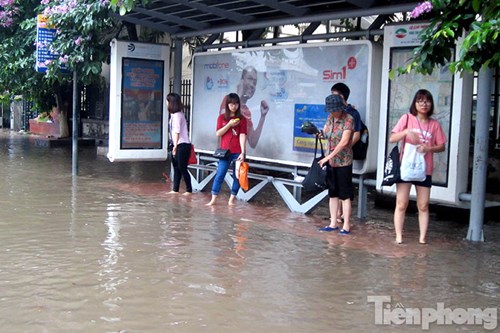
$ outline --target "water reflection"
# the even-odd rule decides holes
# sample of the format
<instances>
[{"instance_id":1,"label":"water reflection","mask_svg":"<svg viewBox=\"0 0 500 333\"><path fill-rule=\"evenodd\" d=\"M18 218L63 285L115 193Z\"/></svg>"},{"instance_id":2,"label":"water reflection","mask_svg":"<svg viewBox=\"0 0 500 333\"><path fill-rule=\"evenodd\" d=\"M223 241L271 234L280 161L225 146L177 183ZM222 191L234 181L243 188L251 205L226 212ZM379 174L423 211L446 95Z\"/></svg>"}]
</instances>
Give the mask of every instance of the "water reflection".
<instances>
[{"instance_id":1,"label":"water reflection","mask_svg":"<svg viewBox=\"0 0 500 333\"><path fill-rule=\"evenodd\" d=\"M108 216L104 222L106 227L108 228L107 237L102 244L106 253L100 262L101 268L98 275L102 277L103 281L101 285L106 291L111 293L114 292L119 285L124 283L127 279L126 275L124 276L124 272L119 270L117 266L118 261L121 256L121 252L123 248L120 242L120 222L118 216L121 208L119 204L108 204L108 211L107 209Z\"/></svg>"},{"instance_id":2,"label":"water reflection","mask_svg":"<svg viewBox=\"0 0 500 333\"><path fill-rule=\"evenodd\" d=\"M427 246L417 245L418 225L416 217L410 216L404 231L416 240L400 246L393 245L392 211L370 209L366 224L356 223L350 237L320 233L316 229L325 223L326 206L307 216L291 213L276 198L272 188L262 197L250 203L241 202L229 208L222 199L219 205L206 208L210 193L198 193L188 197L166 195L170 188L161 179L166 167L164 162L123 163L112 164L89 148L80 150L79 177L71 177L71 149L52 149L26 144L26 140L2 133L0 140L0 202L1 212L0 325L5 332L235 332L352 332L421 331L421 326L375 325L375 306L366 300L368 296L390 296L392 308L400 306L407 308L435 307L439 301L452 308L469 307L485 308L499 306L500 232L497 225L485 225L490 243L472 244L462 240L468 226L432 218ZM432 325L430 332L482 331L482 326Z\"/></svg>"}]
</instances>

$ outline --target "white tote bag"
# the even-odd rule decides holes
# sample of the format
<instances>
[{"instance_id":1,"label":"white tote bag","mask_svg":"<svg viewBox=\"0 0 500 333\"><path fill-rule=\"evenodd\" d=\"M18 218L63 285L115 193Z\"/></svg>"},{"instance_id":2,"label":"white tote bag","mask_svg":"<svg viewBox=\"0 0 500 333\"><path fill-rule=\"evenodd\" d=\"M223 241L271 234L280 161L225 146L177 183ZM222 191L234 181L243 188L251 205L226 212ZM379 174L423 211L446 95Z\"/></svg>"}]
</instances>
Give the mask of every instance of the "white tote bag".
<instances>
[{"instance_id":1,"label":"white tote bag","mask_svg":"<svg viewBox=\"0 0 500 333\"><path fill-rule=\"evenodd\" d=\"M424 181L426 178L426 168L424 154L417 152L417 145L406 143L404 147L404 150L400 168L401 178L404 181Z\"/></svg>"}]
</instances>

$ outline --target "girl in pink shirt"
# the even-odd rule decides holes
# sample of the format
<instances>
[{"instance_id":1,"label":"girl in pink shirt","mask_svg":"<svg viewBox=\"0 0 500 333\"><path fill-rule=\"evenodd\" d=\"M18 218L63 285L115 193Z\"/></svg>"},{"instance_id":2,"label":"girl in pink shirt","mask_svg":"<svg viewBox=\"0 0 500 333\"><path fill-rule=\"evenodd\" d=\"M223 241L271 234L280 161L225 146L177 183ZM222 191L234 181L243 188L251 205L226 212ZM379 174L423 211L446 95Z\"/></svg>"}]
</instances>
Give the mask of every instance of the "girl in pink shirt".
<instances>
[{"instance_id":1,"label":"girl in pink shirt","mask_svg":"<svg viewBox=\"0 0 500 333\"><path fill-rule=\"evenodd\" d=\"M410 143L418 146L417 151L424 154L426 165L426 179L420 182L416 181L409 182L401 181L397 183L396 200L396 206L394 216L394 221L396 236L396 243L401 245L406 210L408 206L410 189L412 184L416 187L418 215L420 233L419 244L426 244L426 237L429 221L429 213L430 191L432 183L433 161L433 154L445 151L446 137L438 121L434 119L430 118L434 112L434 104L432 94L427 90L421 89L416 92L410 107L410 114L406 114L401 117L392 131L388 142L395 143L403 140L404 143Z\"/></svg>"},{"instance_id":2,"label":"girl in pink shirt","mask_svg":"<svg viewBox=\"0 0 500 333\"><path fill-rule=\"evenodd\" d=\"M170 115L169 126L169 135L173 145L171 154L172 160L172 164L174 171L173 187L170 193L175 194L179 192L181 178L183 178L186 186L186 191L183 195L188 195L192 193L192 187L190 175L188 168L188 162L191 150L191 144L189 137L186 120L183 111L184 107L180 95L173 93L168 94L166 99L168 111Z\"/></svg>"}]
</instances>

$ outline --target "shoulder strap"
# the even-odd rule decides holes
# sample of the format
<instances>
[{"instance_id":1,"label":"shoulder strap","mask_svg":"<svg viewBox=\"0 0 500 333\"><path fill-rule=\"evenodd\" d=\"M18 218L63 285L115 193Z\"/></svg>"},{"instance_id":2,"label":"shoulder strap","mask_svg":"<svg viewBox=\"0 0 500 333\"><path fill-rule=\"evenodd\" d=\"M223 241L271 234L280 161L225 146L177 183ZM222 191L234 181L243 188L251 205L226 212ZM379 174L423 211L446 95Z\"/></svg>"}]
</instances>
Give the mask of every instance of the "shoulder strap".
<instances>
[{"instance_id":1,"label":"shoulder strap","mask_svg":"<svg viewBox=\"0 0 500 333\"><path fill-rule=\"evenodd\" d=\"M403 140L402 146L401 149L401 154L403 153L406 140L406 135ZM406 114L407 116L406 125L405 127L407 130L408 126L409 116L410 114L408 113Z\"/></svg>"},{"instance_id":2,"label":"shoulder strap","mask_svg":"<svg viewBox=\"0 0 500 333\"><path fill-rule=\"evenodd\" d=\"M318 136L316 136L315 143L314 157L316 158L317 157L318 141L320 146L321 151L321 155L324 155L324 152L322 143L321 138L320 140Z\"/></svg>"}]
</instances>

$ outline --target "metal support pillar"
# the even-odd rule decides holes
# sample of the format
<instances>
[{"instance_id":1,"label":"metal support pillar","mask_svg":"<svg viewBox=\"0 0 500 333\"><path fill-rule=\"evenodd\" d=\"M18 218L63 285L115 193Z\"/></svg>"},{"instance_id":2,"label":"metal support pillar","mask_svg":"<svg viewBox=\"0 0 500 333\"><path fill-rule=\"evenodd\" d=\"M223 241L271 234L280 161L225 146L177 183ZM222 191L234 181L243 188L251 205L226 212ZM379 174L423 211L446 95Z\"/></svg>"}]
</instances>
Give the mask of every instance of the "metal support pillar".
<instances>
[{"instance_id":1,"label":"metal support pillar","mask_svg":"<svg viewBox=\"0 0 500 333\"><path fill-rule=\"evenodd\" d=\"M359 174L358 195L357 216L362 222L366 217L367 208L367 199L368 201L367 193L368 195L367 187L364 182L365 178L363 174Z\"/></svg>"},{"instance_id":2,"label":"metal support pillar","mask_svg":"<svg viewBox=\"0 0 500 333\"><path fill-rule=\"evenodd\" d=\"M182 76L182 56L183 40L179 38L177 38L173 40L174 47L173 48L174 54L173 75L174 73L173 84L173 92L179 94L180 96L181 92Z\"/></svg>"},{"instance_id":3,"label":"metal support pillar","mask_svg":"<svg viewBox=\"0 0 500 333\"><path fill-rule=\"evenodd\" d=\"M472 184L471 197L472 195L471 205L469 227L467 235L467 240L474 241L484 241L483 227L484 219L485 196L487 175L488 157L489 130L490 116L491 92L492 70L489 68L479 70L477 105L475 127L475 135L473 165Z\"/></svg>"},{"instance_id":4,"label":"metal support pillar","mask_svg":"<svg viewBox=\"0 0 500 333\"><path fill-rule=\"evenodd\" d=\"M77 177L78 173L78 121L77 106L78 100L77 73L74 69L73 76L73 92L72 115L73 115L72 122L72 175Z\"/></svg>"}]
</instances>

